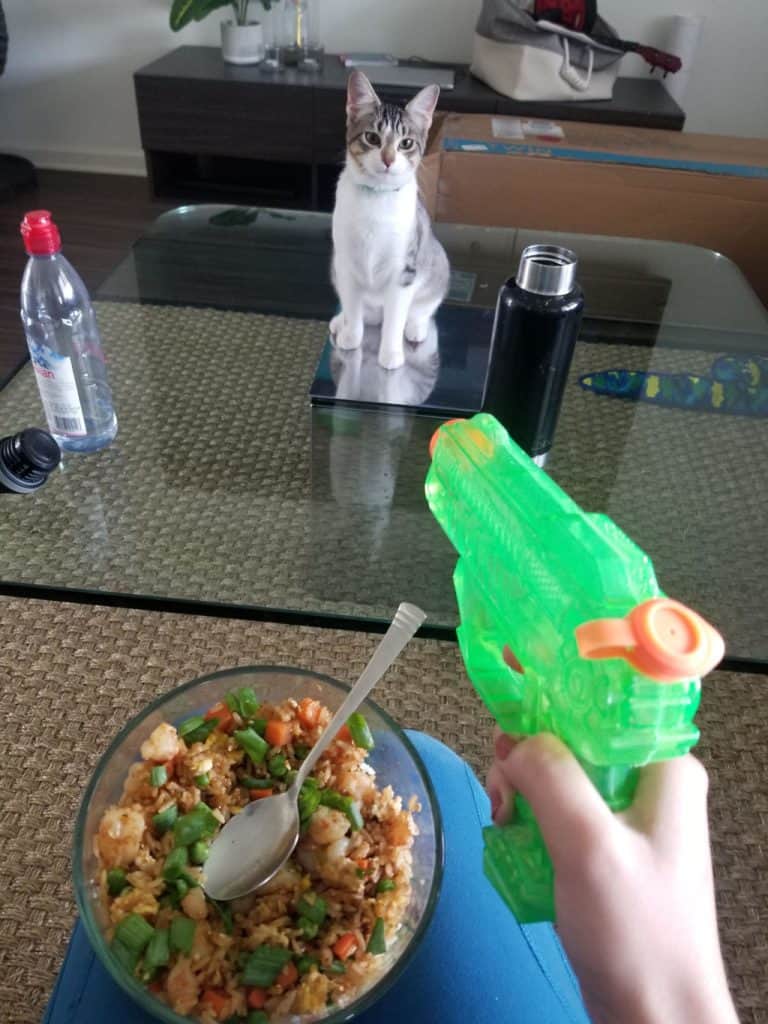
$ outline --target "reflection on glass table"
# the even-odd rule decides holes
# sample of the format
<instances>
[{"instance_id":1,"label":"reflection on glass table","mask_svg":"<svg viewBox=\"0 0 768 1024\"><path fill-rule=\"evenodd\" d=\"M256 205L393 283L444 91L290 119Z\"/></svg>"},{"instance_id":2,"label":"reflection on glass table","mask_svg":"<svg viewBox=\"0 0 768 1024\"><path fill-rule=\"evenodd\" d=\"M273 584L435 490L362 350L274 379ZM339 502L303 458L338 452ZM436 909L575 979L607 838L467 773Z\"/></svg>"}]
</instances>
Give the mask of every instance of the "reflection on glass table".
<instances>
[{"instance_id":1,"label":"reflection on glass table","mask_svg":"<svg viewBox=\"0 0 768 1024\"><path fill-rule=\"evenodd\" d=\"M455 405L455 395L433 414L412 415L400 405L427 392L439 358L439 379L451 366L448 319L490 320L498 287L515 268L521 247L533 241L561 242L579 253L589 312L576 351L548 471L585 510L607 512L653 559L661 586L721 627L728 643L727 658L768 666L766 506L768 502L768 420L609 398L583 389L578 378L612 369L653 374L705 374L722 355L768 356L768 316L737 268L718 254L674 244L437 224L452 263L454 288L438 316L439 337L392 380L382 381L370 364L373 339L354 358L327 365L327 378L357 402L382 388L392 402L378 409L310 403L309 396L337 300L329 283L330 221L326 215L204 206L183 208L160 217L105 283L96 303L122 428L114 446L92 457L65 457L62 471L34 496L2 501L0 520L0 592L92 595L94 600L307 622L349 622L363 628L380 628L403 598L425 607L433 634L450 637L457 620L451 577L455 555L426 507L423 491L431 433ZM0 436L41 421L41 409L28 366L0 392Z\"/></svg>"}]
</instances>

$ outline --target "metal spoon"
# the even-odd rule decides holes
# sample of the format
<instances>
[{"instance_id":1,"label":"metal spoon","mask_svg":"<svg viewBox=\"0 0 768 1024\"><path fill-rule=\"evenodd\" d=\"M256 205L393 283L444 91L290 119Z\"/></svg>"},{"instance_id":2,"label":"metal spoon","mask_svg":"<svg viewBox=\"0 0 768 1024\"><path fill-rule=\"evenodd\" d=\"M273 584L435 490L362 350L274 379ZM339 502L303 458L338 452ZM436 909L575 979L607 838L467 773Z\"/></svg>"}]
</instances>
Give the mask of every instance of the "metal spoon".
<instances>
[{"instance_id":1,"label":"metal spoon","mask_svg":"<svg viewBox=\"0 0 768 1024\"><path fill-rule=\"evenodd\" d=\"M209 896L218 900L230 900L243 896L269 881L279 870L290 856L298 842L300 825L298 806L299 790L318 760L351 714L358 708L414 635L427 616L414 605L403 603L399 607L392 623L363 672L302 764L290 788L284 793L249 803L242 812L232 817L213 842L204 869L204 889Z\"/></svg>"}]
</instances>

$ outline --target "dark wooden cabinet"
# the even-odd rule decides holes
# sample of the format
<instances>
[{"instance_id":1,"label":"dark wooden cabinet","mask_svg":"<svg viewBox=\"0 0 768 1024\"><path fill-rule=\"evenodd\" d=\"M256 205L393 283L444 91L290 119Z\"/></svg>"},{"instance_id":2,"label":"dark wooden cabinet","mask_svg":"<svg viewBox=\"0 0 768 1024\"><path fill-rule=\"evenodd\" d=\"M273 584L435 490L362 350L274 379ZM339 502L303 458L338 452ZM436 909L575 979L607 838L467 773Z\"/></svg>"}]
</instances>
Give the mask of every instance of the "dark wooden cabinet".
<instances>
[{"instance_id":1,"label":"dark wooden cabinet","mask_svg":"<svg viewBox=\"0 0 768 1024\"><path fill-rule=\"evenodd\" d=\"M332 206L334 184L344 153L345 90L348 73L335 55L326 55L321 72L307 73L289 69L279 72L263 70L258 65L238 67L225 63L216 47L182 46L136 72L134 77L140 132L154 195L187 199L217 199L328 209ZM439 109L464 113L493 113L591 121L676 130L681 130L685 115L656 79L619 79L611 101L578 103L518 103L500 95L472 77L465 66L456 66L456 89L441 93ZM414 93L382 87L378 91L388 101L406 103Z\"/></svg>"}]
</instances>

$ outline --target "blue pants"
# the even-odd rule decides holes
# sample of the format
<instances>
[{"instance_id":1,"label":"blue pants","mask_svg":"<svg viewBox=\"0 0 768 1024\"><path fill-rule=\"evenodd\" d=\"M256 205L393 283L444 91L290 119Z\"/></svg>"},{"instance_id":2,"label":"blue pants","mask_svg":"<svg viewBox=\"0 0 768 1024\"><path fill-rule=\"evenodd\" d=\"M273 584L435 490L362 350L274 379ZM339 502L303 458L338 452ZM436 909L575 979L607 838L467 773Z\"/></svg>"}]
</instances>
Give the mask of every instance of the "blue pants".
<instances>
[{"instance_id":1,"label":"blue pants","mask_svg":"<svg viewBox=\"0 0 768 1024\"><path fill-rule=\"evenodd\" d=\"M361 1024L420 1024L431 1020L445 1024L589 1024L578 987L555 933L549 925L519 926L482 874L482 827L489 823L489 801L468 766L442 743L420 733L410 732L410 737L426 764L436 790L443 817L445 836L445 869L441 897L422 946L395 986L375 1005L356 1020ZM149 1020L113 982L92 953L82 926L77 925L43 1024L50 1024L152 1024Z\"/></svg>"}]
</instances>

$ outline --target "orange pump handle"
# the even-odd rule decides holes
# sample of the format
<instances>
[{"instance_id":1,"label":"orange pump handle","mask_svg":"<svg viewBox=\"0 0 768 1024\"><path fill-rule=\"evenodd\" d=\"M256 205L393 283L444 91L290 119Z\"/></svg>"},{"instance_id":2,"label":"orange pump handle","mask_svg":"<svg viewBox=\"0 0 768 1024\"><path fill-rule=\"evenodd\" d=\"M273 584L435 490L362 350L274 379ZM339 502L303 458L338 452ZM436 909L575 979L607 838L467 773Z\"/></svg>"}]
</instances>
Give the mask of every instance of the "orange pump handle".
<instances>
[{"instance_id":1,"label":"orange pump handle","mask_svg":"<svg viewBox=\"0 0 768 1024\"><path fill-rule=\"evenodd\" d=\"M721 661L724 653L724 643L720 634L698 614L683 604L668 598L654 598L638 605L624 619L599 619L582 624L575 631L577 646L581 656L590 659L623 658L643 674L659 682L672 682L705 675Z\"/></svg>"}]
</instances>

